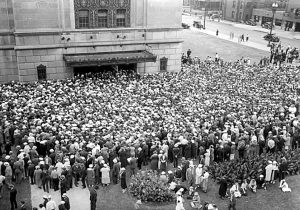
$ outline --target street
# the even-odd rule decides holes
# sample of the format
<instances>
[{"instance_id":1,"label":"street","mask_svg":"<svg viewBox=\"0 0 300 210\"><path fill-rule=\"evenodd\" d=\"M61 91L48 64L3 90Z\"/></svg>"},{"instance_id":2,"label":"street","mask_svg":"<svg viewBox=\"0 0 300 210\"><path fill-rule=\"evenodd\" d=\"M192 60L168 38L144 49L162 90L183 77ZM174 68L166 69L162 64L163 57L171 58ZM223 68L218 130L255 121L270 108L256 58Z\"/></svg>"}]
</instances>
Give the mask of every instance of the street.
<instances>
[{"instance_id":1,"label":"street","mask_svg":"<svg viewBox=\"0 0 300 210\"><path fill-rule=\"evenodd\" d=\"M229 39L230 32L234 32L235 36L238 36L244 34L244 35L248 34L251 40L259 44L267 45L267 41L263 40L263 36L269 33L269 29L265 29L260 26L251 26L239 23L237 23L225 21L218 22L217 20L213 21L208 19L206 19L206 30L214 32L218 29L220 34L223 34L228 36ZM280 37L281 42L283 46L300 46L300 39L295 39L300 37L300 33L298 32L293 32L283 31L279 29L275 29L279 27L277 25L276 27L273 31L276 35ZM197 17L193 16L182 15L182 22L187 23L191 26L192 26L194 19L197 19ZM203 24L203 20L202 18L202 22Z\"/></svg>"},{"instance_id":2,"label":"street","mask_svg":"<svg viewBox=\"0 0 300 210\"><path fill-rule=\"evenodd\" d=\"M216 52L224 59L233 61L241 58L242 57L249 57L252 61L257 62L264 56L269 56L269 49L267 46L268 42L262 38L269 31L258 26L250 26L242 24L237 24L229 22L221 22L209 20L206 21L206 30L193 28L193 21L198 17L192 16L182 15L182 22L188 24L192 28L183 30L183 37L185 42L183 44L183 52L186 52L187 48L193 50L193 56L198 56L203 59L209 56L214 56ZM299 33L286 32L276 29L275 32L280 37L282 45L285 47L289 45L292 47L300 47L300 40L296 39ZM240 44L238 42L236 38L242 34L249 35L249 42ZM235 37L233 41L229 39L230 32L233 32ZM216 30L219 30L219 36L216 38ZM203 25L203 18L202 23Z\"/></svg>"}]
</instances>

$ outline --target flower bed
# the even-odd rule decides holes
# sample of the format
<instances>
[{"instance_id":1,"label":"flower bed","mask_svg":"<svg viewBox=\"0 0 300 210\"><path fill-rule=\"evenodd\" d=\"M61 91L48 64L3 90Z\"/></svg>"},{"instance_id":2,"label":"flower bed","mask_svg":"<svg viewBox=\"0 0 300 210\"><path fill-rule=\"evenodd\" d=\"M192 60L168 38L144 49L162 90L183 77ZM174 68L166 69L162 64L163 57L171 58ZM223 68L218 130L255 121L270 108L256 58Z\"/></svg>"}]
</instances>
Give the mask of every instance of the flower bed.
<instances>
[{"instance_id":1,"label":"flower bed","mask_svg":"<svg viewBox=\"0 0 300 210\"><path fill-rule=\"evenodd\" d=\"M174 200L174 193L171 192L168 188L168 184L164 183L159 180L159 176L156 172L148 171L142 171L132 178L129 187L129 192L135 197L137 197L141 199L141 201L146 202L169 202Z\"/></svg>"}]
</instances>

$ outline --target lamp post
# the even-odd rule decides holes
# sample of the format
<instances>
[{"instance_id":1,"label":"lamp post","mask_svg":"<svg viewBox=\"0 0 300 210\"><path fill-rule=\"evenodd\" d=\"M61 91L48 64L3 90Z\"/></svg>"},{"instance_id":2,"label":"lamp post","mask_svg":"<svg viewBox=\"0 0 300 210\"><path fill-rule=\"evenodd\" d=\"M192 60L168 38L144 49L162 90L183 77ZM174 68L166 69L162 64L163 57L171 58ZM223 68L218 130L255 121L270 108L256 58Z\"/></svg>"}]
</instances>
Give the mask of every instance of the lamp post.
<instances>
[{"instance_id":1,"label":"lamp post","mask_svg":"<svg viewBox=\"0 0 300 210\"><path fill-rule=\"evenodd\" d=\"M207 11L208 1L210 0L205 0L205 7L204 16L204 20L203 29L207 28L206 27L206 19Z\"/></svg>"},{"instance_id":2,"label":"lamp post","mask_svg":"<svg viewBox=\"0 0 300 210\"><path fill-rule=\"evenodd\" d=\"M274 18L276 11L278 7L278 3L274 2L272 5L272 18L270 32L270 38L271 38L273 27ZM270 46L270 40L269 38L269 42L268 46Z\"/></svg>"},{"instance_id":3,"label":"lamp post","mask_svg":"<svg viewBox=\"0 0 300 210\"><path fill-rule=\"evenodd\" d=\"M278 4L277 3L273 3L272 6L272 20L270 32L270 36L272 33L274 19L275 14L278 7Z\"/></svg>"}]
</instances>

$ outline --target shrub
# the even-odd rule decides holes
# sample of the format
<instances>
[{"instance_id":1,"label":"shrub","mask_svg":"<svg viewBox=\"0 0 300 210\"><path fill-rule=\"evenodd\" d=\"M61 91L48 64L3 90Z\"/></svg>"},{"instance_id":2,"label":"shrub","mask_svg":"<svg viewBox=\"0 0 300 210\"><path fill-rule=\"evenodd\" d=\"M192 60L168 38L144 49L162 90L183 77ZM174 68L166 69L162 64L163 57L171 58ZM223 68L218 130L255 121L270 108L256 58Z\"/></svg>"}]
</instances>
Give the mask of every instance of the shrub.
<instances>
[{"instance_id":1,"label":"shrub","mask_svg":"<svg viewBox=\"0 0 300 210\"><path fill-rule=\"evenodd\" d=\"M173 193L168 189L168 184L161 182L157 173L156 172L148 171L144 171L140 173L139 173L134 177L133 177L129 186L129 191L133 196L138 197L143 201L152 202L166 202L173 201L174 197Z\"/></svg>"}]
</instances>

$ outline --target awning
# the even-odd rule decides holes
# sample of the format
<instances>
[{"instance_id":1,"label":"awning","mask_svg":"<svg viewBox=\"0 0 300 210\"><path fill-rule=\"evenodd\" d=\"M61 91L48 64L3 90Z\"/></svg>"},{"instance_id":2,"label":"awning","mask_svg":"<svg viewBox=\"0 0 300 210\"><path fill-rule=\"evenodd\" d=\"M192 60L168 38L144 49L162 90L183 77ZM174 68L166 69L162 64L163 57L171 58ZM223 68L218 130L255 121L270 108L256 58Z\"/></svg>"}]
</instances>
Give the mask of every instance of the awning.
<instances>
[{"instance_id":1,"label":"awning","mask_svg":"<svg viewBox=\"0 0 300 210\"><path fill-rule=\"evenodd\" d=\"M108 52L94 53L68 54L64 54L64 60L66 61L67 65L72 67L91 66L99 66L105 65L124 64L137 63L150 62L156 62L156 60L157 56L156 56L151 53L147 51L123 51L121 52Z\"/></svg>"}]
</instances>

